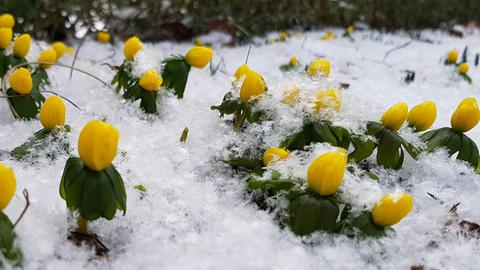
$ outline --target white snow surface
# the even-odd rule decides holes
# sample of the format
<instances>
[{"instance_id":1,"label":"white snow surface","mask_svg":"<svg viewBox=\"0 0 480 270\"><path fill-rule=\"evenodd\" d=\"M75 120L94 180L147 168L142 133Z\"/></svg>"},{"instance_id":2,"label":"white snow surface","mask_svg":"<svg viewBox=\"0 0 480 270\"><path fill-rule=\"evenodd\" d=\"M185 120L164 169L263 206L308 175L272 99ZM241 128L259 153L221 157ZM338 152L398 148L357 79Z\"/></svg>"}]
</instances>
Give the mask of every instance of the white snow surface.
<instances>
[{"instance_id":1,"label":"white snow surface","mask_svg":"<svg viewBox=\"0 0 480 270\"><path fill-rule=\"evenodd\" d=\"M383 34L367 31L353 32L354 42L341 37L342 30L331 28L339 38L327 41L320 39L326 31L308 32L296 35L287 42L252 47L248 64L265 78L271 96L259 103L277 109L275 121L249 127L245 135L238 133L209 107L220 103L224 95L232 86L232 76L237 67L244 63L248 46L226 48L214 43L215 64L223 57L225 64L223 71L211 76L208 70L191 69L184 99L179 100L170 94L161 94L158 116L146 116L136 104L126 102L110 88L89 77L76 72L70 80L68 69L55 66L48 70L52 83L51 90L69 98L79 106L81 111L67 103L67 123L73 128L68 138L76 156L77 139L82 127L90 120L104 118L120 130L119 153L113 163L123 177L127 193L127 213L123 217L120 212L112 221L101 219L91 223L91 228L111 250L106 259L92 259L94 251L75 246L65 238L74 221L69 221L65 202L59 195L59 182L68 156L64 154L53 161L42 157L35 164L8 159L1 161L14 168L18 183L16 195L5 211L14 221L25 205L21 190L28 189L32 205L16 230L25 257L23 268L28 269L333 269L408 269L413 265L422 265L433 269L476 269L480 263L480 241L460 236L444 224L452 217L448 210L457 202L459 218L480 223L480 197L479 176L467 165L449 158L445 151L423 155L417 162L408 157L400 171L378 169L379 183L347 174L339 192L360 208L369 208L385 193L404 191L414 196L414 210L401 222L393 227L397 232L381 239L354 239L344 236L319 233L303 238L295 236L287 229L280 229L273 214L258 209L245 193L245 176L235 174L216 158L227 154L226 145L236 140L240 148L249 146L262 133L266 146L276 146L282 138L301 127L302 113L278 103L283 90L293 82L307 86L313 84L304 76L281 73L278 68L296 54L303 66L317 57L327 57L332 63L331 77L322 85L333 85L340 82L351 84L349 88L341 91L343 102L341 111L331 118L335 123L351 129L360 128L362 121L379 119L384 110L402 100L411 107L423 101L432 100L437 104L438 116L434 128L449 126L451 114L462 99L468 97L479 98L480 72L472 63L475 52L480 52L479 32L471 32L461 39L438 32L425 31L421 35L434 43L414 40L406 47L394 52L383 62L384 55L389 49L409 41L406 34ZM113 47L88 40L81 49L76 66L109 82L115 74L104 63L119 65L123 59L122 44ZM39 121L14 121L6 102L0 106L0 149L8 151L21 144L41 127ZM173 54L185 54L192 44L163 42L147 45L147 50L139 55L137 71L161 67L156 61ZM441 61L448 51L455 48L461 52L466 45L469 49L471 85L459 78L451 67L444 66ZM325 145L317 145L312 148L312 156L304 159L298 155L275 166L286 165L292 174L302 176L306 171L306 161L331 148ZM415 81L407 85L403 80L407 69L416 71ZM179 144L179 137L186 126L190 130L187 143ZM480 142L480 131L478 127L467 134L476 142ZM142 200L134 186L143 184L148 191ZM66 56L60 62L69 65L74 57ZM406 129L401 132L410 139L416 137ZM39 49L34 47L32 54L38 55ZM439 200L432 199L427 192L435 195Z\"/></svg>"}]
</instances>

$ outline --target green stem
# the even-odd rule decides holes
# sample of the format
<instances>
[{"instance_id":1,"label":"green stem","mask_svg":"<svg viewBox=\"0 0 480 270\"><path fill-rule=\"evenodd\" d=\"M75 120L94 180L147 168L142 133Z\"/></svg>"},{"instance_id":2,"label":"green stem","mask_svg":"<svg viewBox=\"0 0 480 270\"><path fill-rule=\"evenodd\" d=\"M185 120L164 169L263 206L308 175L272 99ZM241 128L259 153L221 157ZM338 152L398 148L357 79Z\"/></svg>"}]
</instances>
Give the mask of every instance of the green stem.
<instances>
[{"instance_id":1,"label":"green stem","mask_svg":"<svg viewBox=\"0 0 480 270\"><path fill-rule=\"evenodd\" d=\"M88 220L85 219L81 216L80 215L77 219L77 223L78 227L77 232L83 233L86 234L88 230Z\"/></svg>"},{"instance_id":2,"label":"green stem","mask_svg":"<svg viewBox=\"0 0 480 270\"><path fill-rule=\"evenodd\" d=\"M235 119L235 128L240 129L241 129L246 119L247 114L249 109L245 108L238 114L237 112Z\"/></svg>"}]
</instances>

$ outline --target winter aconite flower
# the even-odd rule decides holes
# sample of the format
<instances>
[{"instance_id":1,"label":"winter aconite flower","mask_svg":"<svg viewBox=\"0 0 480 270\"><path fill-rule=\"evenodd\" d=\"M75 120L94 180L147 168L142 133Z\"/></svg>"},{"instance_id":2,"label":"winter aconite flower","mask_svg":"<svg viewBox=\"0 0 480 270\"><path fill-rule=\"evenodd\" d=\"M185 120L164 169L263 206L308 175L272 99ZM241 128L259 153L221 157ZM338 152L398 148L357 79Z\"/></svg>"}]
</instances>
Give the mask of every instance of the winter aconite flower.
<instances>
[{"instance_id":1,"label":"winter aconite flower","mask_svg":"<svg viewBox=\"0 0 480 270\"><path fill-rule=\"evenodd\" d=\"M264 152L263 157L263 162L265 166L269 166L268 165L277 161L286 159L288 157L289 153L287 150L281 148L275 147L270 147Z\"/></svg>"},{"instance_id":2,"label":"winter aconite flower","mask_svg":"<svg viewBox=\"0 0 480 270\"><path fill-rule=\"evenodd\" d=\"M298 86L296 85L292 85L285 89L283 93L283 97L281 101L284 104L291 106L298 102L300 94L300 90Z\"/></svg>"},{"instance_id":3,"label":"winter aconite flower","mask_svg":"<svg viewBox=\"0 0 480 270\"><path fill-rule=\"evenodd\" d=\"M317 59L310 63L307 70L309 75L312 76L319 74L325 77L328 77L330 73L330 62L326 59Z\"/></svg>"},{"instance_id":4,"label":"winter aconite flower","mask_svg":"<svg viewBox=\"0 0 480 270\"><path fill-rule=\"evenodd\" d=\"M133 60L136 54L142 49L143 49L143 45L138 37L135 36L130 38L125 42L124 49L124 55L127 60Z\"/></svg>"},{"instance_id":5,"label":"winter aconite flower","mask_svg":"<svg viewBox=\"0 0 480 270\"><path fill-rule=\"evenodd\" d=\"M15 23L15 19L13 15L8 13L5 13L0 15L0 27L4 27L12 29L14 27Z\"/></svg>"},{"instance_id":6,"label":"winter aconite flower","mask_svg":"<svg viewBox=\"0 0 480 270\"><path fill-rule=\"evenodd\" d=\"M10 85L13 89L16 92L22 95L26 95L30 93L32 89L32 78L30 73L28 69L24 68L19 68L14 72L10 75L9 80Z\"/></svg>"},{"instance_id":7,"label":"winter aconite flower","mask_svg":"<svg viewBox=\"0 0 480 270\"><path fill-rule=\"evenodd\" d=\"M31 38L29 34L22 34L16 39L14 43L13 50L14 55L18 56L19 57L25 57L28 53L30 49Z\"/></svg>"},{"instance_id":8,"label":"winter aconite flower","mask_svg":"<svg viewBox=\"0 0 480 270\"><path fill-rule=\"evenodd\" d=\"M110 39L110 33L108 32L104 32L102 31L97 33L97 40L101 43L109 43Z\"/></svg>"},{"instance_id":9,"label":"winter aconite flower","mask_svg":"<svg viewBox=\"0 0 480 270\"><path fill-rule=\"evenodd\" d=\"M283 31L279 33L278 39L281 41L286 41L288 36L288 33L284 31Z\"/></svg>"},{"instance_id":10,"label":"winter aconite flower","mask_svg":"<svg viewBox=\"0 0 480 270\"><path fill-rule=\"evenodd\" d=\"M163 80L161 76L158 75L156 70L155 69L151 69L144 73L142 75L139 82L140 86L144 89L148 91L155 91L159 89L161 85Z\"/></svg>"},{"instance_id":11,"label":"winter aconite flower","mask_svg":"<svg viewBox=\"0 0 480 270\"><path fill-rule=\"evenodd\" d=\"M51 48L51 49L44 50L40 55L38 59L38 62L47 63L52 63L50 64L40 64L40 67L43 69L47 69L51 67L52 66L50 65L55 63L57 59L57 55L55 50Z\"/></svg>"},{"instance_id":12,"label":"winter aconite flower","mask_svg":"<svg viewBox=\"0 0 480 270\"><path fill-rule=\"evenodd\" d=\"M119 137L119 132L115 127L100 120L92 120L84 127L80 134L78 144L78 150L80 158L86 165L89 169L96 171L101 171L110 166L116 155Z\"/></svg>"},{"instance_id":13,"label":"winter aconite flower","mask_svg":"<svg viewBox=\"0 0 480 270\"><path fill-rule=\"evenodd\" d=\"M264 94L266 90L265 82L264 81L260 74L252 70L249 70L246 74L240 90L240 98L243 102L247 102L249 101L254 97Z\"/></svg>"},{"instance_id":14,"label":"winter aconite flower","mask_svg":"<svg viewBox=\"0 0 480 270\"><path fill-rule=\"evenodd\" d=\"M12 168L8 167L1 163L0 164L0 211L2 211L7 207L13 196L15 192L16 188L16 179Z\"/></svg>"},{"instance_id":15,"label":"winter aconite flower","mask_svg":"<svg viewBox=\"0 0 480 270\"><path fill-rule=\"evenodd\" d=\"M353 25L352 27L351 25L346 28L346 33L350 34L353 33L354 30Z\"/></svg>"},{"instance_id":16,"label":"winter aconite flower","mask_svg":"<svg viewBox=\"0 0 480 270\"><path fill-rule=\"evenodd\" d=\"M55 50L57 58L57 60L61 58L65 53L67 49L67 46L62 42L55 42L51 45L54 50Z\"/></svg>"},{"instance_id":17,"label":"winter aconite flower","mask_svg":"<svg viewBox=\"0 0 480 270\"><path fill-rule=\"evenodd\" d=\"M457 50L453 49L455 50L452 50L448 53L447 58L448 63L456 63L457 59L458 59L458 55L459 55Z\"/></svg>"},{"instance_id":18,"label":"winter aconite flower","mask_svg":"<svg viewBox=\"0 0 480 270\"><path fill-rule=\"evenodd\" d=\"M468 131L475 127L478 123L480 119L480 112L476 98L467 98L460 103L455 111L452 115L451 120L451 126L455 131L463 133Z\"/></svg>"},{"instance_id":19,"label":"winter aconite flower","mask_svg":"<svg viewBox=\"0 0 480 270\"><path fill-rule=\"evenodd\" d=\"M0 30L0 47L1 49L5 49L9 47L11 43L13 36L13 32L11 28L1 27Z\"/></svg>"},{"instance_id":20,"label":"winter aconite flower","mask_svg":"<svg viewBox=\"0 0 480 270\"><path fill-rule=\"evenodd\" d=\"M324 40L328 40L333 39L335 38L335 34L332 32L328 32L321 38Z\"/></svg>"},{"instance_id":21,"label":"winter aconite flower","mask_svg":"<svg viewBox=\"0 0 480 270\"><path fill-rule=\"evenodd\" d=\"M250 69L247 64L243 64L235 71L234 76L237 80L241 80L240 79L245 76Z\"/></svg>"},{"instance_id":22,"label":"winter aconite flower","mask_svg":"<svg viewBox=\"0 0 480 270\"><path fill-rule=\"evenodd\" d=\"M314 191L320 195L325 196L334 194L338 189L342 183L346 168L347 160L347 156L344 152L339 151L335 152L332 152L321 155L314 160L310 165L307 172L307 176L308 186Z\"/></svg>"},{"instance_id":23,"label":"winter aconite flower","mask_svg":"<svg viewBox=\"0 0 480 270\"><path fill-rule=\"evenodd\" d=\"M298 58L295 56L291 57L291 58L289 62L290 65L297 65L298 63Z\"/></svg>"},{"instance_id":24,"label":"winter aconite flower","mask_svg":"<svg viewBox=\"0 0 480 270\"><path fill-rule=\"evenodd\" d=\"M467 74L468 70L469 72L469 67L468 63L463 63L458 66L458 70L459 74L463 75Z\"/></svg>"},{"instance_id":25,"label":"winter aconite flower","mask_svg":"<svg viewBox=\"0 0 480 270\"><path fill-rule=\"evenodd\" d=\"M49 130L54 128L57 126L63 126L65 123L66 108L64 102L60 97L56 96L49 96L45 101L40 111L40 121L44 128Z\"/></svg>"},{"instance_id":26,"label":"winter aconite flower","mask_svg":"<svg viewBox=\"0 0 480 270\"><path fill-rule=\"evenodd\" d=\"M416 131L420 132L424 131L428 129L432 126L436 119L437 115L437 111L435 103L431 102L432 101L428 101L419 104L413 107L408 114L407 119L409 126L414 127Z\"/></svg>"},{"instance_id":27,"label":"winter aconite flower","mask_svg":"<svg viewBox=\"0 0 480 270\"><path fill-rule=\"evenodd\" d=\"M213 50L209 48L200 46L195 46L189 50L185 56L185 60L189 65L197 68L202 69L209 63L213 55Z\"/></svg>"},{"instance_id":28,"label":"winter aconite flower","mask_svg":"<svg viewBox=\"0 0 480 270\"><path fill-rule=\"evenodd\" d=\"M340 96L337 90L331 89L327 90L318 90L315 94L316 99L315 102L315 107L316 111L319 111L327 109L329 110L333 110L338 112L340 109L341 103Z\"/></svg>"},{"instance_id":29,"label":"winter aconite flower","mask_svg":"<svg viewBox=\"0 0 480 270\"><path fill-rule=\"evenodd\" d=\"M394 225L398 223L412 210L413 206L413 200L412 196L402 192L397 193L384 195L379 202L377 202L372 210L372 216L373 220L376 225L384 227L388 227Z\"/></svg>"},{"instance_id":30,"label":"winter aconite flower","mask_svg":"<svg viewBox=\"0 0 480 270\"><path fill-rule=\"evenodd\" d=\"M408 107L406 103L402 102L394 105L387 110L383 115L381 119L382 124L387 128L393 131L398 131L401 127L407 118L408 111Z\"/></svg>"}]
</instances>

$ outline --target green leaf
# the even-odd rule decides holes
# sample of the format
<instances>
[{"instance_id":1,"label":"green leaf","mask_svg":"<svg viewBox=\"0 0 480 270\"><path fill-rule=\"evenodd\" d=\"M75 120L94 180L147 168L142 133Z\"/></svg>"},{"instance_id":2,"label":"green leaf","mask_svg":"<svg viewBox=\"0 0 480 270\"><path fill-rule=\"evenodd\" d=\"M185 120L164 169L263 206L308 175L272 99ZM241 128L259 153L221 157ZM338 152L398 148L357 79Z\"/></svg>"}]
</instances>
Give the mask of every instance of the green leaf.
<instances>
[{"instance_id":1,"label":"green leaf","mask_svg":"<svg viewBox=\"0 0 480 270\"><path fill-rule=\"evenodd\" d=\"M349 154L349 160L350 160L354 162L359 162L371 156L377 145L376 142L373 141L365 137L360 140L362 141L357 142L355 146L355 150Z\"/></svg>"},{"instance_id":2,"label":"green leaf","mask_svg":"<svg viewBox=\"0 0 480 270\"><path fill-rule=\"evenodd\" d=\"M21 118L28 120L35 119L45 98L38 92L38 93L33 92L33 89L31 94L25 95L21 95L15 92L13 89L9 88L7 91L8 98L12 106Z\"/></svg>"},{"instance_id":3,"label":"green leaf","mask_svg":"<svg viewBox=\"0 0 480 270\"><path fill-rule=\"evenodd\" d=\"M142 96L142 89L138 82L130 86L127 87L129 88L125 88L124 91L123 97L127 100L131 101L135 101L141 98Z\"/></svg>"},{"instance_id":4,"label":"green leaf","mask_svg":"<svg viewBox=\"0 0 480 270\"><path fill-rule=\"evenodd\" d=\"M154 114L152 113L157 113L157 106L156 102L157 96L157 91L149 91L142 89L141 92L141 98L140 107L147 113Z\"/></svg>"},{"instance_id":5,"label":"green leaf","mask_svg":"<svg viewBox=\"0 0 480 270\"><path fill-rule=\"evenodd\" d=\"M48 75L45 70L41 69L42 68L37 68L32 74L32 91L36 90L36 92L39 92L42 86L46 84L50 84L50 82L48 76Z\"/></svg>"},{"instance_id":6,"label":"green leaf","mask_svg":"<svg viewBox=\"0 0 480 270\"><path fill-rule=\"evenodd\" d=\"M12 264L15 266L20 266L21 262L22 264L23 256L22 251L18 245L16 241L16 234L13 229L13 225L9 218L0 210L0 250L5 258ZM2 268L2 263L0 260L0 268Z\"/></svg>"},{"instance_id":7,"label":"green leaf","mask_svg":"<svg viewBox=\"0 0 480 270\"><path fill-rule=\"evenodd\" d=\"M117 73L112 80L111 84L113 85L117 85L116 88L117 92L123 89L125 91L130 88L134 83L135 85L135 78L132 73L132 65L131 61L125 59L121 66L119 67L118 68Z\"/></svg>"},{"instance_id":8,"label":"green leaf","mask_svg":"<svg viewBox=\"0 0 480 270\"><path fill-rule=\"evenodd\" d=\"M429 140L423 140L427 143L427 147L426 151L431 152L439 148L444 147L449 140L451 136L455 135L455 133L452 134L452 130L449 128L441 128L428 139Z\"/></svg>"},{"instance_id":9,"label":"green leaf","mask_svg":"<svg viewBox=\"0 0 480 270\"><path fill-rule=\"evenodd\" d=\"M21 146L17 147L10 152L10 155L15 158L19 160L23 159L33 151L36 151L38 148L43 146L44 141L52 130L41 129L33 135L23 144Z\"/></svg>"},{"instance_id":10,"label":"green leaf","mask_svg":"<svg viewBox=\"0 0 480 270\"><path fill-rule=\"evenodd\" d=\"M165 85L167 89L173 89L175 94L179 99L183 98L184 93L188 78L189 72L191 67L186 62L183 56L177 56L164 60L164 66L162 72L162 77L164 81L164 85Z\"/></svg>"},{"instance_id":11,"label":"green leaf","mask_svg":"<svg viewBox=\"0 0 480 270\"><path fill-rule=\"evenodd\" d=\"M247 182L247 186L249 190L254 190L258 189L264 191L270 191L276 193L280 191L287 191L291 189L295 186L295 183L288 181L268 180L262 181L264 180L251 180Z\"/></svg>"},{"instance_id":12,"label":"green leaf","mask_svg":"<svg viewBox=\"0 0 480 270\"><path fill-rule=\"evenodd\" d=\"M379 140L377 150L377 164L386 168L391 169L398 169L402 167L403 161L404 156L403 151L401 148L401 143L395 135L390 131L384 128L383 135Z\"/></svg>"},{"instance_id":13,"label":"green leaf","mask_svg":"<svg viewBox=\"0 0 480 270\"><path fill-rule=\"evenodd\" d=\"M327 198L317 196L311 193L307 193L294 198L290 203L287 210L289 215L287 224L295 234L302 236L310 234L317 231L322 231L333 232L336 228L336 221L339 214L339 209L337 205Z\"/></svg>"},{"instance_id":14,"label":"green leaf","mask_svg":"<svg viewBox=\"0 0 480 270\"><path fill-rule=\"evenodd\" d=\"M211 106L211 110L218 110L220 113L220 117L222 117L225 115L229 115L241 112L245 107L245 104L238 99L234 99L232 93L228 92L224 97L221 104L217 106Z\"/></svg>"},{"instance_id":15,"label":"green leaf","mask_svg":"<svg viewBox=\"0 0 480 270\"><path fill-rule=\"evenodd\" d=\"M371 217L371 212L362 212L360 215L354 218L348 223L347 228L347 234L353 236L357 235L358 233L362 236L371 237L381 237L385 236L386 232L386 228L375 225Z\"/></svg>"},{"instance_id":16,"label":"green leaf","mask_svg":"<svg viewBox=\"0 0 480 270\"><path fill-rule=\"evenodd\" d=\"M462 160L467 162L471 164L474 168L477 168L479 161L479 153L478 149L476 145L469 137L464 134L461 135L462 141L462 145L458 154L457 157L458 160Z\"/></svg>"},{"instance_id":17,"label":"green leaf","mask_svg":"<svg viewBox=\"0 0 480 270\"><path fill-rule=\"evenodd\" d=\"M232 167L238 169L244 169L257 171L261 171L263 166L263 160L259 159L251 158L239 157L235 157L226 161L224 161Z\"/></svg>"}]
</instances>

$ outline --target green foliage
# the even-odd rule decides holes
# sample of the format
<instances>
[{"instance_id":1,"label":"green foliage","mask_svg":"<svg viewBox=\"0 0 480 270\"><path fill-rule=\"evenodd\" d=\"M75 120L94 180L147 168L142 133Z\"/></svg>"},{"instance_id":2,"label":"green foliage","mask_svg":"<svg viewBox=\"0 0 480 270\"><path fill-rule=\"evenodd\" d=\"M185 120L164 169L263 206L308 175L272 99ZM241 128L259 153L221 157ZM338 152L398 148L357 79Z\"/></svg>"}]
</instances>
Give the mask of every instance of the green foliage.
<instances>
[{"instance_id":1,"label":"green foliage","mask_svg":"<svg viewBox=\"0 0 480 270\"><path fill-rule=\"evenodd\" d=\"M43 85L47 85L50 84L50 83L47 72L43 69L39 68L32 73L32 85L33 89L37 89L35 90L39 92Z\"/></svg>"},{"instance_id":2,"label":"green foliage","mask_svg":"<svg viewBox=\"0 0 480 270\"><path fill-rule=\"evenodd\" d=\"M28 120L35 119L40 110L42 105L45 100L45 98L40 92L38 88L33 88L30 94L25 95L21 95L17 93L10 87L7 91L8 99L15 110L22 119Z\"/></svg>"},{"instance_id":3,"label":"green foliage","mask_svg":"<svg viewBox=\"0 0 480 270\"><path fill-rule=\"evenodd\" d=\"M62 150L66 153L70 153L70 146L68 140L65 141L64 132L70 132L70 126L65 126L50 130L46 129L42 129L33 134L24 144L13 149L10 153L11 156L19 160L24 159L28 157L35 157L36 152L47 148L46 145L47 141L50 140L54 143L58 144ZM54 151L47 153L47 156L52 159L56 159L56 154Z\"/></svg>"},{"instance_id":4,"label":"green foliage","mask_svg":"<svg viewBox=\"0 0 480 270\"><path fill-rule=\"evenodd\" d=\"M152 113L157 113L157 106L156 101L158 92L156 91L148 91L144 89L140 86L138 82L137 82L131 86L130 87L125 89L123 96L126 100L134 101L139 100L140 100L140 108L141 108L147 113L154 114Z\"/></svg>"},{"instance_id":5,"label":"green foliage","mask_svg":"<svg viewBox=\"0 0 480 270\"><path fill-rule=\"evenodd\" d=\"M183 56L174 56L163 61L164 64L162 72L163 83L167 89L173 90L175 95L180 99L183 98L184 93L188 78L189 73L191 66L187 64Z\"/></svg>"},{"instance_id":6,"label":"green foliage","mask_svg":"<svg viewBox=\"0 0 480 270\"><path fill-rule=\"evenodd\" d=\"M0 210L0 250L5 258L12 264L16 266L20 266L21 262L22 262L23 256L22 252L20 248L16 243L16 235L13 229L13 225L9 218ZM0 268L4 269L3 268L5 262L0 261Z\"/></svg>"},{"instance_id":7,"label":"green foliage","mask_svg":"<svg viewBox=\"0 0 480 270\"><path fill-rule=\"evenodd\" d=\"M79 157L72 157L67 160L62 177L60 185L60 195L66 202L69 209L79 211L81 217L91 221L103 217L110 220L114 217L117 209L126 213L126 194L124 184L122 178L113 165L99 172L89 169Z\"/></svg>"},{"instance_id":8,"label":"green foliage","mask_svg":"<svg viewBox=\"0 0 480 270\"><path fill-rule=\"evenodd\" d=\"M263 162L261 158L236 157L229 158L231 159L225 161L225 163L229 164L232 168L236 169L240 169L261 174L263 171Z\"/></svg>"},{"instance_id":9,"label":"green foliage","mask_svg":"<svg viewBox=\"0 0 480 270\"><path fill-rule=\"evenodd\" d=\"M278 68L283 72L297 71L301 70L301 65L299 64L294 65L294 64L289 63L287 64L282 65Z\"/></svg>"},{"instance_id":10,"label":"green foliage","mask_svg":"<svg viewBox=\"0 0 480 270\"><path fill-rule=\"evenodd\" d=\"M243 102L238 98L234 98L231 92L228 92L224 97L221 104L216 106L211 106L211 110L218 110L220 113L220 117L224 117L226 115L234 115L234 126L239 129L243 127L245 121L249 123L257 123L261 122L265 114L262 110L254 110L254 102L249 102L247 103Z\"/></svg>"},{"instance_id":11,"label":"green foliage","mask_svg":"<svg viewBox=\"0 0 480 270\"><path fill-rule=\"evenodd\" d=\"M118 67L116 75L113 78L111 84L115 86L116 84L116 91L119 92L120 90L127 91L127 89L129 89L134 85L136 81L132 73L132 64L129 60L124 60L124 62Z\"/></svg>"}]
</instances>

